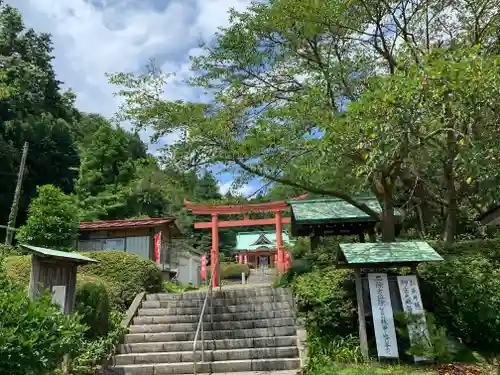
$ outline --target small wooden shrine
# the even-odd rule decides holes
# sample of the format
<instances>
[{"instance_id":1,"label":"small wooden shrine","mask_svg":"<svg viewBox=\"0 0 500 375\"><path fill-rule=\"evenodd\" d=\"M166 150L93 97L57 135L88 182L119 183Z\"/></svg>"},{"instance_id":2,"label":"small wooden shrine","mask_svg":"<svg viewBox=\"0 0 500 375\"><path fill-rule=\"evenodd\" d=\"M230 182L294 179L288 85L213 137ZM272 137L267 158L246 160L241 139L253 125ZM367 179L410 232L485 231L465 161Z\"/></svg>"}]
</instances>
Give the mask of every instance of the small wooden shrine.
<instances>
[{"instance_id":1,"label":"small wooden shrine","mask_svg":"<svg viewBox=\"0 0 500 375\"><path fill-rule=\"evenodd\" d=\"M22 250L32 254L32 264L28 295L31 299L35 299L39 297L47 290L53 295L53 301L59 304L62 312L69 315L73 312L76 292L76 275L78 265L97 262L96 260L74 253L65 252L39 247L27 245L21 245Z\"/></svg>"},{"instance_id":2,"label":"small wooden shrine","mask_svg":"<svg viewBox=\"0 0 500 375\"><path fill-rule=\"evenodd\" d=\"M424 313L424 309L418 283L417 272L417 265L422 262L439 261L444 260L427 242L417 242L365 243L342 243L337 254L337 268L351 268L355 270L356 278L356 292L358 309L359 331L361 349L364 357L368 358L368 343L366 325L366 318L372 316L378 358L399 358L398 346L394 321L394 312L403 312L416 315ZM384 268L411 267L411 274L403 276L393 276L383 271ZM410 335L410 341L418 334L427 334L424 317L417 327L408 327ZM422 361L426 358L415 357L414 361Z\"/></svg>"}]
</instances>

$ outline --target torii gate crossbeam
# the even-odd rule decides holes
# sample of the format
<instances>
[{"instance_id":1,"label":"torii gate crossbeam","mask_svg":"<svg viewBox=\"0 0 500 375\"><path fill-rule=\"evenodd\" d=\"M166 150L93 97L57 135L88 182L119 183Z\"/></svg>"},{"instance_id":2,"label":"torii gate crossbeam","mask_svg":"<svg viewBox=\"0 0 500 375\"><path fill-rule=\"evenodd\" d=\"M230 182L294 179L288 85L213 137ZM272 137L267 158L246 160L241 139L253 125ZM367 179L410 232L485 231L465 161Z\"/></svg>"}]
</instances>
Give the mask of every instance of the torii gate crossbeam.
<instances>
[{"instance_id":1,"label":"torii gate crossbeam","mask_svg":"<svg viewBox=\"0 0 500 375\"><path fill-rule=\"evenodd\" d=\"M242 205L221 205L199 204L186 201L183 204L194 214L198 214L211 215L212 219L211 222L195 223L194 226L197 229L211 229L212 233L211 264L212 262L212 287L218 287L219 273L219 266L215 269L216 260L219 259L219 228L232 227L270 225L275 225L276 229L276 241L278 273L283 273L284 269L282 229L282 225L290 222L290 218L282 218L282 212L289 208L288 204L284 201ZM262 212L274 213L274 218L260 219L249 219L249 213ZM244 220L219 221L219 215L233 215L240 214L244 215ZM297 200L306 199L309 195L303 195L293 199Z\"/></svg>"}]
</instances>

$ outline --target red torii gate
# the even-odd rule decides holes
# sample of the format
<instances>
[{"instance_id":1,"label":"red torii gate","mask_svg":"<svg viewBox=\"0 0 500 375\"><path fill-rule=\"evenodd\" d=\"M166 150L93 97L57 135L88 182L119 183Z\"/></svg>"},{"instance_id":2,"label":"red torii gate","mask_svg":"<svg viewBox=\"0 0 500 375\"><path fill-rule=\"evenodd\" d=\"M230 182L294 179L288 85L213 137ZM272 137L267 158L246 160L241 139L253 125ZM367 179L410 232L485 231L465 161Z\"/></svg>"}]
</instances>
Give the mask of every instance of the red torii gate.
<instances>
[{"instance_id":1,"label":"red torii gate","mask_svg":"<svg viewBox=\"0 0 500 375\"><path fill-rule=\"evenodd\" d=\"M282 225L290 222L290 218L283 218L281 214L289 207L285 201L280 201L256 204L238 205L222 205L200 204L190 202L185 200L184 203L187 209L194 214L198 214L211 215L212 218L211 222L194 223L194 229L212 229L212 237L211 260L213 277L212 282L212 287L218 287L218 280L219 266L215 269L215 263L219 256L219 228L250 226L272 225L276 225L277 258L278 272L283 274L284 268L284 259L282 249L283 245L282 234ZM275 218L257 219L250 219L248 214L258 212L274 212ZM240 214L244 215L244 220L239 220L219 221L219 215L233 215ZM309 195L305 194L292 199L297 200L306 199Z\"/></svg>"}]
</instances>

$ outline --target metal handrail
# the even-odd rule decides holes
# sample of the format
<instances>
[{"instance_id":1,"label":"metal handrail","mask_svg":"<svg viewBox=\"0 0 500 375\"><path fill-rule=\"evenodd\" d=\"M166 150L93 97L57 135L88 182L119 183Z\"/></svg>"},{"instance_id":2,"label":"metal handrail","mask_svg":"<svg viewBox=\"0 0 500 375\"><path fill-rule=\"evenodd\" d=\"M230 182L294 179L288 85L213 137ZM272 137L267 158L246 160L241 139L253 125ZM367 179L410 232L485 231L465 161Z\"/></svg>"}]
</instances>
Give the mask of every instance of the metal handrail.
<instances>
[{"instance_id":1,"label":"metal handrail","mask_svg":"<svg viewBox=\"0 0 500 375\"><path fill-rule=\"evenodd\" d=\"M196 375L196 369L197 361L196 357L198 336L201 331L201 339L202 343L201 348L201 362L205 362L204 343L204 315L207 305L208 297L210 297L210 305L211 313L210 311L211 321L211 325L213 325L213 306L212 295L213 289L212 282L214 275L213 271L210 277L209 282L207 293L203 304L194 339L193 346L193 374ZM221 290L220 275L220 268L217 273L218 275L219 286L219 290ZM214 269L217 269L219 265L219 257L214 264Z\"/></svg>"}]
</instances>

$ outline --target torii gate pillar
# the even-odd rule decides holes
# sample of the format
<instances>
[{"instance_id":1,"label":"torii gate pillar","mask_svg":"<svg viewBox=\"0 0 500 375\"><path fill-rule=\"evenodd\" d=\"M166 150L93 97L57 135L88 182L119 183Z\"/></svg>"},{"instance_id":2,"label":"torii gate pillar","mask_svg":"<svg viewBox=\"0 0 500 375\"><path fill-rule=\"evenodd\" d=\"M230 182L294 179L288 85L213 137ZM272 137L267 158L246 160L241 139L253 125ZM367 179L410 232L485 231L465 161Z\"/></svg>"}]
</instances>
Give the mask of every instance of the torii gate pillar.
<instances>
[{"instance_id":1,"label":"torii gate pillar","mask_svg":"<svg viewBox=\"0 0 500 375\"><path fill-rule=\"evenodd\" d=\"M212 238L211 261L211 265L212 285L213 288L219 287L219 266L215 266L219 257L219 248L218 217L216 213L212 213Z\"/></svg>"},{"instance_id":2,"label":"torii gate pillar","mask_svg":"<svg viewBox=\"0 0 500 375\"><path fill-rule=\"evenodd\" d=\"M276 234L276 244L277 254L276 252L277 261L278 273L281 274L284 272L284 263L283 254L282 247L283 249L282 228L282 224L281 211L277 210L275 212Z\"/></svg>"}]
</instances>

